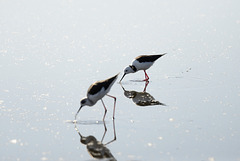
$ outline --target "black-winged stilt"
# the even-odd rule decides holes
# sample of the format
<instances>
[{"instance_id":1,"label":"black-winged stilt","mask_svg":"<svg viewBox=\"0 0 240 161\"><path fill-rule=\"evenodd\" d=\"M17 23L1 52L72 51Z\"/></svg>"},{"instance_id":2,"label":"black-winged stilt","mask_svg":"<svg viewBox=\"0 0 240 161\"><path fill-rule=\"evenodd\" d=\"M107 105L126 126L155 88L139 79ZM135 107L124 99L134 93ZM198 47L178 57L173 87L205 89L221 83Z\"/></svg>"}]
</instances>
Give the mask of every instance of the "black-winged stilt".
<instances>
[{"instance_id":1,"label":"black-winged stilt","mask_svg":"<svg viewBox=\"0 0 240 161\"><path fill-rule=\"evenodd\" d=\"M79 112L82 108L82 107L87 105L88 106L92 106L96 104L98 100L101 100L104 107L105 111L103 119L104 120L107 110L103 101L102 98L106 95L112 98L114 98L114 103L113 116L113 120L114 118L115 113L116 97L112 96L107 94L110 90L112 86L116 80L119 74L118 72L118 74L112 77L105 80L99 81L96 82L92 84L89 88L87 92L87 97L84 97L80 102L80 107L75 115L75 121Z\"/></svg>"},{"instance_id":2,"label":"black-winged stilt","mask_svg":"<svg viewBox=\"0 0 240 161\"><path fill-rule=\"evenodd\" d=\"M148 81L149 79L148 74L147 76L146 70L152 66L157 59L166 54L165 52L164 54L154 55L142 55L137 57L132 61L132 65L130 65L124 69L124 74L121 79L120 82L121 82L125 75L130 73L134 73L140 70L143 70L145 74L145 79L142 81Z\"/></svg>"}]
</instances>

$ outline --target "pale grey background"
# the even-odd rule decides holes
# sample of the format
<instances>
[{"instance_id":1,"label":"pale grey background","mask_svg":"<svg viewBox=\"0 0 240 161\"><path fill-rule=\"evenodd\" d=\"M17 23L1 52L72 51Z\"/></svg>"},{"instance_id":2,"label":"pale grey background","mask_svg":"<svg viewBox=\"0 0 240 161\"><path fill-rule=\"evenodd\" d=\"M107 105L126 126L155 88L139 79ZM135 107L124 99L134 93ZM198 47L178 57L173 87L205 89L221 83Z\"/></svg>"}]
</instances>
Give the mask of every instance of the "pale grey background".
<instances>
[{"instance_id":1,"label":"pale grey background","mask_svg":"<svg viewBox=\"0 0 240 161\"><path fill-rule=\"evenodd\" d=\"M107 146L117 160L188 161L240 161L240 83L239 66L240 58L240 2L236 0L213 0L209 1L185 0L180 1L146 0L99 1L95 0L86 1L72 0L38 0L34 1L26 0L0 0L0 126L0 160L92 160L87 151L85 146L79 142L79 137L72 124L67 122L74 119L74 115L78 108L80 98L84 97L90 84L97 80L102 80L120 72L130 63L134 57L142 54L169 53L157 61L152 68L148 70L150 81L147 91L158 100L169 106L139 107L123 95L123 91L118 83L114 85L110 93L117 97L116 117L115 121L116 125L117 140ZM87 122L101 120L104 111L100 101L93 108L84 107L79 115L79 120ZM142 91L145 83L130 81L144 78L143 71L126 76L122 85L128 90ZM100 140L104 131L103 124L83 125L79 123L79 127L84 135L93 135ZM104 142L111 140L113 136L112 121L112 98L103 98L109 110L106 117L106 122L108 130Z\"/></svg>"}]
</instances>

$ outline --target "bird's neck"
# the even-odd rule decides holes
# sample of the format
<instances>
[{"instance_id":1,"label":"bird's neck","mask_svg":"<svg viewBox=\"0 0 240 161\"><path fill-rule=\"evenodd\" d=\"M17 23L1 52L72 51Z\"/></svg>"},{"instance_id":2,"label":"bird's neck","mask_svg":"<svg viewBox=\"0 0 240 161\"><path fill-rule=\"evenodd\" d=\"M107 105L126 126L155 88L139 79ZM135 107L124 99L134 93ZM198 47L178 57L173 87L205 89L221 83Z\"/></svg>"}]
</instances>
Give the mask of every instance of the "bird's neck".
<instances>
[{"instance_id":1,"label":"bird's neck","mask_svg":"<svg viewBox=\"0 0 240 161\"><path fill-rule=\"evenodd\" d=\"M129 65L129 66L135 73L137 70L137 68L133 65Z\"/></svg>"},{"instance_id":2,"label":"bird's neck","mask_svg":"<svg viewBox=\"0 0 240 161\"><path fill-rule=\"evenodd\" d=\"M96 102L93 101L88 98L87 102L88 100L87 105L89 106L93 106Z\"/></svg>"}]
</instances>

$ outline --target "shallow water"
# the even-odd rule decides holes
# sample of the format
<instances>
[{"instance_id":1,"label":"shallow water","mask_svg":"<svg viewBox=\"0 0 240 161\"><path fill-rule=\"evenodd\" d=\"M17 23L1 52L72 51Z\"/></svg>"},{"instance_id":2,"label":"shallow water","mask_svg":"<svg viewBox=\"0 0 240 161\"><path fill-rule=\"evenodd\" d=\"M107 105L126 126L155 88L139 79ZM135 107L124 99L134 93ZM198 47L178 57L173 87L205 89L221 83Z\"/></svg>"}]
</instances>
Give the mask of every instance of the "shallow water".
<instances>
[{"instance_id":1,"label":"shallow water","mask_svg":"<svg viewBox=\"0 0 240 161\"><path fill-rule=\"evenodd\" d=\"M25 0L19 1L14 0L0 2L0 110L0 160L95 160L89 155L87 146L80 142L80 134L85 137L93 135L99 146L104 144L115 160L136 160L140 161L151 160L161 161L171 160L175 161L182 160L217 161L221 160L240 161L240 116L240 85L239 66L240 36L240 19L239 2L233 0L227 1L153 1L137 0L116 2L118 1L33 1ZM136 94L143 94L145 83L140 81L145 77L143 71L127 75L121 84L115 83L109 94L116 96L117 100L115 120L112 120L113 99L108 97L103 98L108 110L104 123L102 119L104 111L100 100L94 107L85 107L80 111L76 125L74 121L74 116L79 107L79 100L84 97L90 84L98 80L102 80L114 75L123 70L125 66L129 65L134 57L143 54L169 53L160 58L147 72L151 79L145 90L148 94L142 102L132 96ZM163 104L157 105L146 102L148 98Z\"/></svg>"}]
</instances>

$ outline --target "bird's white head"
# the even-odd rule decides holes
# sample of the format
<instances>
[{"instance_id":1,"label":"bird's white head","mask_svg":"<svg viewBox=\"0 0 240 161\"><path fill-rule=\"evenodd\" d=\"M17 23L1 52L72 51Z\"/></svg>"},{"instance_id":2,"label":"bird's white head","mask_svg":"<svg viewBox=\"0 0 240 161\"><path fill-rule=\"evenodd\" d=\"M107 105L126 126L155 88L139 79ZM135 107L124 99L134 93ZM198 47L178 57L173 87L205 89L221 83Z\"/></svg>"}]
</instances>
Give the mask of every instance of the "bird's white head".
<instances>
[{"instance_id":1,"label":"bird's white head","mask_svg":"<svg viewBox=\"0 0 240 161\"><path fill-rule=\"evenodd\" d=\"M87 97L83 98L82 98L80 102L80 107L83 108L81 107L88 105L86 106L91 106L92 104Z\"/></svg>"},{"instance_id":2,"label":"bird's white head","mask_svg":"<svg viewBox=\"0 0 240 161\"><path fill-rule=\"evenodd\" d=\"M131 66L131 65L127 67L124 69L124 74L120 81L121 83L121 81L125 76L127 74L131 73L135 73L136 71L136 67L135 66Z\"/></svg>"},{"instance_id":3,"label":"bird's white head","mask_svg":"<svg viewBox=\"0 0 240 161\"><path fill-rule=\"evenodd\" d=\"M82 108L84 106L89 105L87 106L91 106L94 104L86 97L84 98L82 98L80 102L80 107L75 115L75 121L76 119L78 114Z\"/></svg>"},{"instance_id":4,"label":"bird's white head","mask_svg":"<svg viewBox=\"0 0 240 161\"><path fill-rule=\"evenodd\" d=\"M124 74L127 74L137 72L132 68L136 68L132 66L129 66L124 69Z\"/></svg>"}]
</instances>

